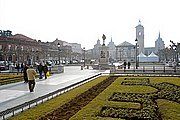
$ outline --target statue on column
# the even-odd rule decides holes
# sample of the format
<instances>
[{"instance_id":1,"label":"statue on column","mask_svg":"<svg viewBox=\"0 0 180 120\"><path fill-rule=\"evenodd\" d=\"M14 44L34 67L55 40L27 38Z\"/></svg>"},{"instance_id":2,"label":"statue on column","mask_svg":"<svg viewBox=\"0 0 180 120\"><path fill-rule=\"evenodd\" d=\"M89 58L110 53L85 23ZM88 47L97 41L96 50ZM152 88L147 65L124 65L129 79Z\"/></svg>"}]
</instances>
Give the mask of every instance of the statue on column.
<instances>
[{"instance_id":1,"label":"statue on column","mask_svg":"<svg viewBox=\"0 0 180 120\"><path fill-rule=\"evenodd\" d=\"M103 46L105 46L105 41L106 37L103 33L102 40L103 38Z\"/></svg>"}]
</instances>

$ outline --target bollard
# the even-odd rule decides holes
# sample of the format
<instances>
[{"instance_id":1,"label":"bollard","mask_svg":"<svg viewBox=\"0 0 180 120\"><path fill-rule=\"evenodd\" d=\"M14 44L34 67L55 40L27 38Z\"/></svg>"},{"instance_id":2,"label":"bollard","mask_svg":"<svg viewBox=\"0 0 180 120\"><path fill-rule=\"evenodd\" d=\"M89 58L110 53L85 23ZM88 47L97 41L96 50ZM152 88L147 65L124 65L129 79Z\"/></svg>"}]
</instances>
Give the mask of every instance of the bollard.
<instances>
[{"instance_id":1,"label":"bollard","mask_svg":"<svg viewBox=\"0 0 180 120\"><path fill-rule=\"evenodd\" d=\"M176 66L174 66L174 72L176 72Z\"/></svg>"},{"instance_id":2,"label":"bollard","mask_svg":"<svg viewBox=\"0 0 180 120\"><path fill-rule=\"evenodd\" d=\"M155 72L155 66L153 66L153 72Z\"/></svg>"},{"instance_id":3,"label":"bollard","mask_svg":"<svg viewBox=\"0 0 180 120\"><path fill-rule=\"evenodd\" d=\"M81 70L83 70L83 66L81 64Z\"/></svg>"},{"instance_id":4,"label":"bollard","mask_svg":"<svg viewBox=\"0 0 180 120\"><path fill-rule=\"evenodd\" d=\"M145 66L143 66L143 72L145 72Z\"/></svg>"}]
</instances>

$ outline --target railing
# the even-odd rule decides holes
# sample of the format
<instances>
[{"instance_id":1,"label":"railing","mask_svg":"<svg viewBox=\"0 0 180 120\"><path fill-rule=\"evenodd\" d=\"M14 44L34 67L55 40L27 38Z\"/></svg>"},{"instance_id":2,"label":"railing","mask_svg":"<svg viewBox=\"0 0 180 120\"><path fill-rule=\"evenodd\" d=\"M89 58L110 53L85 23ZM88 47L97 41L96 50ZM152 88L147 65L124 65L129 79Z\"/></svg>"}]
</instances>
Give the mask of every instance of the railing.
<instances>
[{"instance_id":1,"label":"railing","mask_svg":"<svg viewBox=\"0 0 180 120\"><path fill-rule=\"evenodd\" d=\"M83 80L79 82L73 84L61 89L59 89L55 91L45 95L37 98L33 100L26 102L20 105L16 106L12 108L10 108L4 111L0 112L0 117L4 120L9 117L12 116L13 116L18 113L21 112L22 112L26 109L30 109L31 107L36 106L41 103L43 103L43 102L53 98L66 92L79 86L91 80L92 79L101 75L101 73L98 74Z\"/></svg>"},{"instance_id":2,"label":"railing","mask_svg":"<svg viewBox=\"0 0 180 120\"><path fill-rule=\"evenodd\" d=\"M180 68L178 67L174 67L158 66L142 66L138 67L138 69L135 69L135 67L131 67L131 69L126 69L128 68L124 69L125 68L120 69L116 69L111 71L111 73L115 73L130 74L157 74L164 75L162 74L171 75L180 75Z\"/></svg>"}]
</instances>

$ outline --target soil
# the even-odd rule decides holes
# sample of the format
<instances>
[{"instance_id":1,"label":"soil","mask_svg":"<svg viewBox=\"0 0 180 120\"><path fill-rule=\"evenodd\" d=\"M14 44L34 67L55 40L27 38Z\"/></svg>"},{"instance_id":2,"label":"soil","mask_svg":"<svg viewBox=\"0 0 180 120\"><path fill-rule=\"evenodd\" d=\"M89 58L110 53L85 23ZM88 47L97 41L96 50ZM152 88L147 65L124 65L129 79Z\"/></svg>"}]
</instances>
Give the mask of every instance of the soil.
<instances>
[{"instance_id":1,"label":"soil","mask_svg":"<svg viewBox=\"0 0 180 120\"><path fill-rule=\"evenodd\" d=\"M40 120L66 120L70 118L74 115L85 106L97 96L113 82L119 77L117 76L111 76L109 77L96 85L91 88L78 96L73 99L67 103L66 103L63 105L59 107L59 108L48 114L39 119Z\"/></svg>"}]
</instances>

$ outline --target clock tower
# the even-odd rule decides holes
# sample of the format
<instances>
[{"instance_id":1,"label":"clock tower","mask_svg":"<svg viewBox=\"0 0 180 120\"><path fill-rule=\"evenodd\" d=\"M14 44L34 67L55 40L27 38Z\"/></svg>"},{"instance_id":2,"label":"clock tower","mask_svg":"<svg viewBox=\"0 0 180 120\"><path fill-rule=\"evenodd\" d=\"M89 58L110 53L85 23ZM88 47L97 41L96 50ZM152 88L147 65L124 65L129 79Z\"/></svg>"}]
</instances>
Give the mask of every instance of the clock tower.
<instances>
[{"instance_id":1,"label":"clock tower","mask_svg":"<svg viewBox=\"0 0 180 120\"><path fill-rule=\"evenodd\" d=\"M140 19L139 22L137 26L135 27L136 29L136 37L138 41L137 40L137 44L139 48L139 55L141 52L144 53L144 28L141 24L141 23Z\"/></svg>"}]
</instances>

